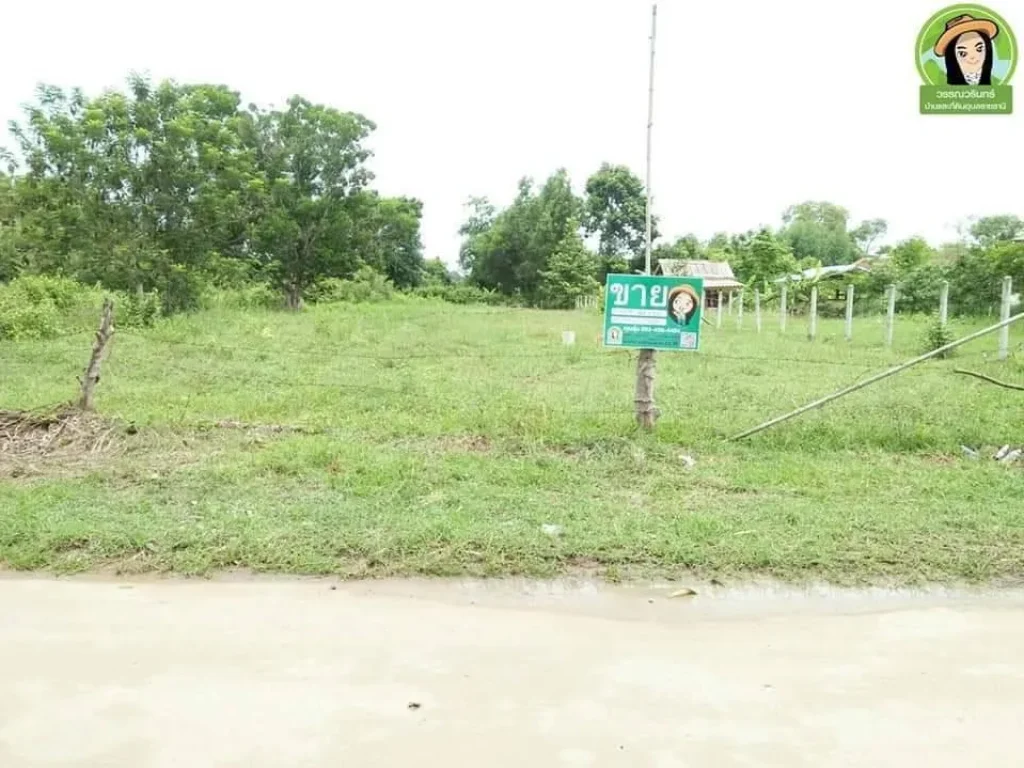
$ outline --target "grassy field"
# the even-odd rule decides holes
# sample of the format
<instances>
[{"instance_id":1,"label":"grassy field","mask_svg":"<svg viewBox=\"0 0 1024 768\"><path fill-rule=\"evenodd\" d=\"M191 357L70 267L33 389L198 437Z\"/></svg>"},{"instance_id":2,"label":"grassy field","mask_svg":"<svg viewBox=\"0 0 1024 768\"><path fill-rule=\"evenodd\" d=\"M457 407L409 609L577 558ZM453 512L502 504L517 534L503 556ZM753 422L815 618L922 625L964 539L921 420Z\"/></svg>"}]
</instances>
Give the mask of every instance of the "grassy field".
<instances>
[{"instance_id":1,"label":"grassy field","mask_svg":"<svg viewBox=\"0 0 1024 768\"><path fill-rule=\"evenodd\" d=\"M880 318L858 318L853 343L843 341L841 321L820 321L818 341L807 341L805 322L793 318L784 336L770 317L758 335L748 314L745 328L706 328L700 354L659 354L656 396L662 415L655 435L637 434L632 418L633 361L628 352L601 349L597 313L562 313L448 305L410 300L371 305L318 306L301 314L217 311L165 321L152 330L119 332L97 393L101 415L133 426L102 452L15 460L0 453L0 562L14 568L206 571L225 568L352 575L424 574L551 574L587 568L613 578L691 573L722 578L756 574L844 583L1008 579L1024 573L1024 468L964 458L960 446L1024 445L1023 396L951 372L957 365L1024 382L1023 353L1004 363L995 362L996 336L974 342L953 360L930 362L739 444L723 438L923 351L924 321L900 318L893 350L885 348ZM28 408L70 400L89 351L89 334L47 342L0 342L0 409ZM576 330L576 346L562 346L561 331ZM985 325L954 323L957 336Z\"/></svg>"}]
</instances>

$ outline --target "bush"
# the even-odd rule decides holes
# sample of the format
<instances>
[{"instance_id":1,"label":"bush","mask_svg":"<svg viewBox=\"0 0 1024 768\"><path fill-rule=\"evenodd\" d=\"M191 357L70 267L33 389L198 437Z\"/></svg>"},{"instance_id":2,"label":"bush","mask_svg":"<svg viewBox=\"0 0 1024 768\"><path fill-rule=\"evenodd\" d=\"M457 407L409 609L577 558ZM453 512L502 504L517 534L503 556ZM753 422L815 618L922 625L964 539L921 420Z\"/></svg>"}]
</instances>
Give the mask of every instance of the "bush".
<instances>
[{"instance_id":1,"label":"bush","mask_svg":"<svg viewBox=\"0 0 1024 768\"><path fill-rule=\"evenodd\" d=\"M20 340L53 338L61 334L60 315L54 303L49 298L34 305L23 300L13 299L8 295L0 295L0 339Z\"/></svg>"},{"instance_id":2,"label":"bush","mask_svg":"<svg viewBox=\"0 0 1024 768\"><path fill-rule=\"evenodd\" d=\"M422 298L439 299L449 303L461 305L480 304L494 306L508 303L508 299L500 293L482 288L468 283L459 283L448 285L433 284L421 286L416 289L413 294Z\"/></svg>"},{"instance_id":3,"label":"bush","mask_svg":"<svg viewBox=\"0 0 1024 768\"><path fill-rule=\"evenodd\" d=\"M284 303L281 293L268 284L264 283L255 283L235 288L211 288L204 292L202 302L203 307L207 309L233 309L245 311L263 309L280 309Z\"/></svg>"},{"instance_id":4,"label":"bush","mask_svg":"<svg viewBox=\"0 0 1024 768\"><path fill-rule=\"evenodd\" d=\"M42 276L22 276L6 285L0 285L0 338L15 340L46 339L72 333L96 330L105 297L110 296L115 301L115 327L133 328L151 326L161 315L161 297L155 292L138 294L120 293L108 294L98 287L90 287L66 278Z\"/></svg>"},{"instance_id":5,"label":"bush","mask_svg":"<svg viewBox=\"0 0 1024 768\"><path fill-rule=\"evenodd\" d=\"M326 303L347 302L358 303L387 301L393 299L395 292L394 286L387 277L368 266L362 266L351 279L326 278L319 281L308 291L306 299L314 303Z\"/></svg>"},{"instance_id":6,"label":"bush","mask_svg":"<svg viewBox=\"0 0 1024 768\"><path fill-rule=\"evenodd\" d=\"M948 325L942 325L937 314L932 320L926 330L924 342L924 352L930 352L938 349L951 343L955 340L955 335ZM947 358L952 356L956 350L949 350L938 355L939 358Z\"/></svg>"},{"instance_id":7,"label":"bush","mask_svg":"<svg viewBox=\"0 0 1024 768\"><path fill-rule=\"evenodd\" d=\"M16 340L53 338L62 334L87 329L87 321L96 321L102 302L102 291L91 289L67 278L39 276L22 276L5 285L0 285L0 338Z\"/></svg>"},{"instance_id":8,"label":"bush","mask_svg":"<svg viewBox=\"0 0 1024 768\"><path fill-rule=\"evenodd\" d=\"M115 298L115 327L136 328L151 327L162 314L162 299L157 291L145 293L120 293Z\"/></svg>"}]
</instances>

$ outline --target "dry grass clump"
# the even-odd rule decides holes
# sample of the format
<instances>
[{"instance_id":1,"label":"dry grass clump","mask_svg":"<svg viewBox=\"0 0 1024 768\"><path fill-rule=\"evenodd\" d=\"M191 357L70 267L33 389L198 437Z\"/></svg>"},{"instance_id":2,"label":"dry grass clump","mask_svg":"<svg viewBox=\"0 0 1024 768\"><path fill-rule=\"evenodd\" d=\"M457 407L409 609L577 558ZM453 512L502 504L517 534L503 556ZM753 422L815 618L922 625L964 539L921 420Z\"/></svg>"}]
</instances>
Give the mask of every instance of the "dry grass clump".
<instances>
[{"instance_id":1,"label":"dry grass clump","mask_svg":"<svg viewBox=\"0 0 1024 768\"><path fill-rule=\"evenodd\" d=\"M96 414L82 411L71 406L64 405L41 411L0 410L0 466L47 458L59 458L68 462L120 452L121 447L120 435L125 431L121 426Z\"/></svg>"}]
</instances>

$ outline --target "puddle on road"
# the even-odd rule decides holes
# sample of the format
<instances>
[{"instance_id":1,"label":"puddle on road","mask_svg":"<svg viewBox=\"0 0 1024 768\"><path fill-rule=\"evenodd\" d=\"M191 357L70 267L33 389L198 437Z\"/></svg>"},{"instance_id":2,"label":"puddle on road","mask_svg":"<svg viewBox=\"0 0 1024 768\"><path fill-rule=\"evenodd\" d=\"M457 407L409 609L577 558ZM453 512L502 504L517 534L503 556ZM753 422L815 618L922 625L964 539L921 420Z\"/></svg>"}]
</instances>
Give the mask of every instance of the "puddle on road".
<instances>
[{"instance_id":1,"label":"puddle on road","mask_svg":"<svg viewBox=\"0 0 1024 768\"><path fill-rule=\"evenodd\" d=\"M922 608L1024 608L1024 588L931 587L918 589L866 588L840 588L827 585L795 586L763 581L724 586L695 582L613 585L582 579L539 581L525 579L465 580L404 579L346 583L337 588L351 594L432 600L452 604L466 604L489 608L566 612L625 620L682 621L712 618L718 619L827 614L858 614ZM686 587L692 589L696 595L672 597Z\"/></svg>"},{"instance_id":2,"label":"puddle on road","mask_svg":"<svg viewBox=\"0 0 1024 768\"><path fill-rule=\"evenodd\" d=\"M66 577L0 572L0 585L5 580L47 580L103 582L128 590L134 585L172 589L255 589L271 584L276 589L316 590L342 595L421 600L486 609L537 611L590 616L629 621L655 621L659 623L687 623L695 620L812 615L849 615L932 608L1024 610L1024 586L931 586L919 588L848 588L819 584L798 586L765 580L741 582L723 586L696 581L611 584L583 577L542 580L519 578L483 579L400 578L373 580L345 581L330 577L302 577L235 572L223 572L208 578L185 578L154 575L125 578L91 575ZM690 589L695 595L673 596Z\"/></svg>"}]
</instances>

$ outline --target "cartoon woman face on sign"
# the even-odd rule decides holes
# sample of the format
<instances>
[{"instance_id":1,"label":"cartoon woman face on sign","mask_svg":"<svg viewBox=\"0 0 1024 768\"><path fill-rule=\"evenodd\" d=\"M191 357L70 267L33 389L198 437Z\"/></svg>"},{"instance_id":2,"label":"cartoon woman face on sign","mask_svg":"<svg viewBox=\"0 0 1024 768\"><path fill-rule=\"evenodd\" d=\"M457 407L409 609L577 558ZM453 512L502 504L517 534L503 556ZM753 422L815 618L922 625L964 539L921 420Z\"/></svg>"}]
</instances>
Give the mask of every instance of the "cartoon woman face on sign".
<instances>
[{"instance_id":1,"label":"cartoon woman face on sign","mask_svg":"<svg viewBox=\"0 0 1024 768\"><path fill-rule=\"evenodd\" d=\"M700 300L693 288L688 285L680 285L670 291L668 297L668 313L670 318L680 325L688 325L699 305Z\"/></svg>"},{"instance_id":2,"label":"cartoon woman face on sign","mask_svg":"<svg viewBox=\"0 0 1024 768\"><path fill-rule=\"evenodd\" d=\"M945 30L936 43L934 49L936 55L944 58L948 85L991 85L991 76L994 58L992 41L998 34L999 28L992 20L980 19L964 14L947 22Z\"/></svg>"}]
</instances>

